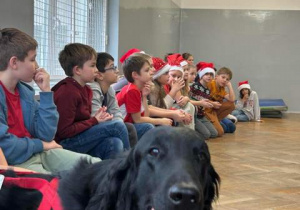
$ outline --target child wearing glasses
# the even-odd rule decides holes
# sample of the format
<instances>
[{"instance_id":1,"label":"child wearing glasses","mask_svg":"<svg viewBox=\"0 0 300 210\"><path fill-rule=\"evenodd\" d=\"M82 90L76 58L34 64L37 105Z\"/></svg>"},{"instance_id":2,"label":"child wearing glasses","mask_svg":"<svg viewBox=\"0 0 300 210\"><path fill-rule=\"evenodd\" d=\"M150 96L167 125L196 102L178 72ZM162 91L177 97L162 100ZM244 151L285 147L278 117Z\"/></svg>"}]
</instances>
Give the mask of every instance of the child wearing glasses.
<instances>
[{"instance_id":1,"label":"child wearing glasses","mask_svg":"<svg viewBox=\"0 0 300 210\"><path fill-rule=\"evenodd\" d=\"M98 70L96 77L93 83L87 83L91 88L93 92L92 105L92 116L94 116L97 111L102 107L106 107L109 114L113 115L112 121L117 120L123 124L127 129L129 134L130 144L132 146L136 145L137 139L137 134L135 128L132 123L124 123L122 114L119 107L116 99L115 92L111 85L117 82L119 73L117 66L114 66L114 58L110 54L103 52L97 53L97 57L96 66ZM127 148L127 147L124 143L124 147ZM128 134L126 137L127 138Z\"/></svg>"},{"instance_id":2,"label":"child wearing glasses","mask_svg":"<svg viewBox=\"0 0 300 210\"><path fill-rule=\"evenodd\" d=\"M87 45L77 43L73 43L65 46L59 55L59 60L62 67L68 77L61 81L52 88L54 92L54 99L59 115L58 127L55 140L66 149L77 152L89 154L104 159L110 158L123 151L123 148L129 148L128 133L124 123L117 121L112 121L113 116L107 111L105 106L101 107L91 117L92 105L92 99L93 93L91 89L87 84L94 81L98 71L96 66L97 54L93 48Z\"/></svg>"}]
</instances>

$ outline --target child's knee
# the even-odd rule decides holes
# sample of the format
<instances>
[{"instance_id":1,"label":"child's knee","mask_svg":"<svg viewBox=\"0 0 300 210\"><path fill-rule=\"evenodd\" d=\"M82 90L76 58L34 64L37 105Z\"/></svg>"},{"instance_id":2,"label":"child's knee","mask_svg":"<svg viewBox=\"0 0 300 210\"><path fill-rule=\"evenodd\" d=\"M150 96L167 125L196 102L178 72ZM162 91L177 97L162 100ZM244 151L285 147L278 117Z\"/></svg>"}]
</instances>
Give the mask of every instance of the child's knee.
<instances>
[{"instance_id":1,"label":"child's knee","mask_svg":"<svg viewBox=\"0 0 300 210\"><path fill-rule=\"evenodd\" d=\"M124 148L122 140L118 138L110 138L110 142L111 150L115 153L120 153L124 151Z\"/></svg>"},{"instance_id":2,"label":"child's knee","mask_svg":"<svg viewBox=\"0 0 300 210\"><path fill-rule=\"evenodd\" d=\"M156 127L152 124L150 123L145 123L145 130L147 130L147 131L152 129Z\"/></svg>"},{"instance_id":3,"label":"child's knee","mask_svg":"<svg viewBox=\"0 0 300 210\"><path fill-rule=\"evenodd\" d=\"M221 122L221 124L224 130L224 133L234 133L236 129L236 127L234 123L230 120L225 118L225 120L224 118Z\"/></svg>"},{"instance_id":4,"label":"child's knee","mask_svg":"<svg viewBox=\"0 0 300 210\"><path fill-rule=\"evenodd\" d=\"M124 122L123 122L119 120L114 120L113 123L113 127L114 125L115 129L122 130L127 130L127 128Z\"/></svg>"},{"instance_id":5,"label":"child's knee","mask_svg":"<svg viewBox=\"0 0 300 210\"><path fill-rule=\"evenodd\" d=\"M211 136L210 132L203 132L201 133L200 133L203 137L205 140L209 139Z\"/></svg>"},{"instance_id":6,"label":"child's knee","mask_svg":"<svg viewBox=\"0 0 300 210\"><path fill-rule=\"evenodd\" d=\"M210 138L214 138L218 137L218 132L215 128L214 130L210 130Z\"/></svg>"},{"instance_id":7,"label":"child's knee","mask_svg":"<svg viewBox=\"0 0 300 210\"><path fill-rule=\"evenodd\" d=\"M236 129L236 127L234 123L229 123L231 124L227 125L228 129L228 133L234 133Z\"/></svg>"}]
</instances>

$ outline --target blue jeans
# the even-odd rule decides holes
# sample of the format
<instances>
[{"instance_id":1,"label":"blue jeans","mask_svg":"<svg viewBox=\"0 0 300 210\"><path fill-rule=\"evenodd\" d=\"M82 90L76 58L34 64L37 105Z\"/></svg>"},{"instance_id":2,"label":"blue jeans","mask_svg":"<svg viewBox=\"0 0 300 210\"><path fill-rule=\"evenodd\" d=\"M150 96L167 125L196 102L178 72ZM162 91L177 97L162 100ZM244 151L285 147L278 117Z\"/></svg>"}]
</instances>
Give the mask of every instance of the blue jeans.
<instances>
[{"instance_id":1,"label":"blue jeans","mask_svg":"<svg viewBox=\"0 0 300 210\"><path fill-rule=\"evenodd\" d=\"M133 124L136 130L138 136L138 140L140 140L141 137L149 130L155 127L154 126L154 125L150 123L135 123Z\"/></svg>"},{"instance_id":2,"label":"blue jeans","mask_svg":"<svg viewBox=\"0 0 300 210\"><path fill-rule=\"evenodd\" d=\"M224 119L220 121L221 126L223 127L224 133L234 133L236 129L236 127L234 123L229 119L228 118L224 118Z\"/></svg>"},{"instance_id":3,"label":"blue jeans","mask_svg":"<svg viewBox=\"0 0 300 210\"><path fill-rule=\"evenodd\" d=\"M250 120L246 114L241 110L235 110L232 112L232 116L233 114L238 120L238 122L246 122L250 121Z\"/></svg>"},{"instance_id":4,"label":"blue jeans","mask_svg":"<svg viewBox=\"0 0 300 210\"><path fill-rule=\"evenodd\" d=\"M91 155L92 156L98 157L102 159L107 159L112 157L123 151L124 145L129 148L128 132L124 123L117 120L111 121L103 122L99 124L95 125L89 129L73 137L64 140L59 143L66 149L77 152Z\"/></svg>"}]
</instances>

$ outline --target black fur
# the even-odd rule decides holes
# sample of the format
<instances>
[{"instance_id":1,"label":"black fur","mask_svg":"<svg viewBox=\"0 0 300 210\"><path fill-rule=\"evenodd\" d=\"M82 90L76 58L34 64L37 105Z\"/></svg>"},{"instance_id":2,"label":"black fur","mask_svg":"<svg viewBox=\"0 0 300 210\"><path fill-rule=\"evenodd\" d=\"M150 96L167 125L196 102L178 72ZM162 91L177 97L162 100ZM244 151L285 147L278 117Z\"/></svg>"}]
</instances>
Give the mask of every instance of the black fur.
<instances>
[{"instance_id":1,"label":"black fur","mask_svg":"<svg viewBox=\"0 0 300 210\"><path fill-rule=\"evenodd\" d=\"M212 208L212 202L218 197L220 180L219 176L211 164L209 151L205 142L196 132L186 128L181 128L159 127L147 132L130 153L126 156L111 160L107 160L91 165L85 161L81 161L78 166L60 181L59 192L65 210L84 210L82 209L91 210L178 210L184 209L195 210L208 210Z\"/></svg>"}]
</instances>

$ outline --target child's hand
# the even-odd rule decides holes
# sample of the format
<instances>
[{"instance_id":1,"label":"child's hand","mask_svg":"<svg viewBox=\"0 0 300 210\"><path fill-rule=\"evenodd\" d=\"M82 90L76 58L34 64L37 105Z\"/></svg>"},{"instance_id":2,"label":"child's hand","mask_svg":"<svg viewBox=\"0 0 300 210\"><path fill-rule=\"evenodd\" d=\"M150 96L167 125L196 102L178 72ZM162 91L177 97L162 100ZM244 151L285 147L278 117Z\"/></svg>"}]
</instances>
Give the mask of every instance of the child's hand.
<instances>
[{"instance_id":1,"label":"child's hand","mask_svg":"<svg viewBox=\"0 0 300 210\"><path fill-rule=\"evenodd\" d=\"M210 103L214 104L213 105L213 108L218 109L222 106L222 104L216 101Z\"/></svg>"},{"instance_id":2,"label":"child's hand","mask_svg":"<svg viewBox=\"0 0 300 210\"><path fill-rule=\"evenodd\" d=\"M183 121L185 118L186 113L182 110L180 108L179 110L174 110L173 113L172 117L173 115L172 119L177 122L183 122Z\"/></svg>"},{"instance_id":3,"label":"child's hand","mask_svg":"<svg viewBox=\"0 0 300 210\"><path fill-rule=\"evenodd\" d=\"M98 122L98 123L107 121L112 120L113 117L114 116L106 112L107 108L105 106L100 108L99 109L95 115L94 117L95 117Z\"/></svg>"},{"instance_id":4,"label":"child's hand","mask_svg":"<svg viewBox=\"0 0 300 210\"><path fill-rule=\"evenodd\" d=\"M144 86L142 90L142 95L144 96L148 96L150 94L151 90L151 82L147 82Z\"/></svg>"},{"instance_id":5,"label":"child's hand","mask_svg":"<svg viewBox=\"0 0 300 210\"><path fill-rule=\"evenodd\" d=\"M213 108L213 104L207 99L203 99L202 101L201 99L202 105L201 106L205 108Z\"/></svg>"},{"instance_id":6,"label":"child's hand","mask_svg":"<svg viewBox=\"0 0 300 210\"><path fill-rule=\"evenodd\" d=\"M243 97L243 101L247 101L249 98L249 94L245 94Z\"/></svg>"},{"instance_id":7,"label":"child's hand","mask_svg":"<svg viewBox=\"0 0 300 210\"><path fill-rule=\"evenodd\" d=\"M181 77L180 79L176 81L172 81L171 88L175 90L175 92L177 92L182 89L185 85L185 83L183 79Z\"/></svg>"},{"instance_id":8,"label":"child's hand","mask_svg":"<svg viewBox=\"0 0 300 210\"><path fill-rule=\"evenodd\" d=\"M48 142L42 141L43 146L43 150L46 151L52 149L58 148L62 148L62 146L56 143L55 140L50 141L52 142Z\"/></svg>"},{"instance_id":9,"label":"child's hand","mask_svg":"<svg viewBox=\"0 0 300 210\"><path fill-rule=\"evenodd\" d=\"M160 121L159 125L160 124L161 125L172 126L172 120L168 118L163 118L159 119Z\"/></svg>"},{"instance_id":10,"label":"child's hand","mask_svg":"<svg viewBox=\"0 0 300 210\"><path fill-rule=\"evenodd\" d=\"M34 79L35 82L38 86L43 92L48 92L52 91L50 89L50 77L48 73L47 73L45 69L41 68L38 68L36 71L36 72L33 79Z\"/></svg>"},{"instance_id":11,"label":"child's hand","mask_svg":"<svg viewBox=\"0 0 300 210\"><path fill-rule=\"evenodd\" d=\"M187 113L186 112L185 119L184 118L183 122L185 125L189 125L192 121L192 115L191 115Z\"/></svg>"},{"instance_id":12,"label":"child's hand","mask_svg":"<svg viewBox=\"0 0 300 210\"><path fill-rule=\"evenodd\" d=\"M187 96L181 96L177 102L176 102L180 107L184 107L190 100Z\"/></svg>"},{"instance_id":13,"label":"child's hand","mask_svg":"<svg viewBox=\"0 0 300 210\"><path fill-rule=\"evenodd\" d=\"M228 81L226 85L227 88L232 88L232 85L230 81Z\"/></svg>"}]
</instances>

